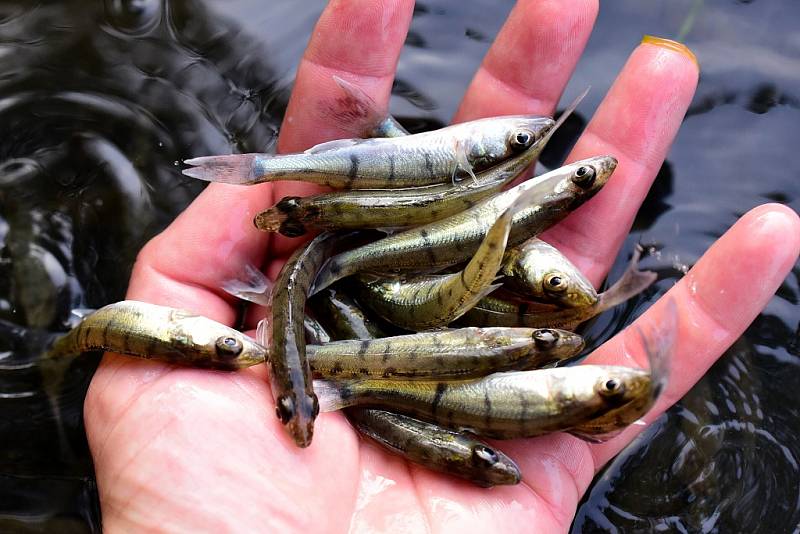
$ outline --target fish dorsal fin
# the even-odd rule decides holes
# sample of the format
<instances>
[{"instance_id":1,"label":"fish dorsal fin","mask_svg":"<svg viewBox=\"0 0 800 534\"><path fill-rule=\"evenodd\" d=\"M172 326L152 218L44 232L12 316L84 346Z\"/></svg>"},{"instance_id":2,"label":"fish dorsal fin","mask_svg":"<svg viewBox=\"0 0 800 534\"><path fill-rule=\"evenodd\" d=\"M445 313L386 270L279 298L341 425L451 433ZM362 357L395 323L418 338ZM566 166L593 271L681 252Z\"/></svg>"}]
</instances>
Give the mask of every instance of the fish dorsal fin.
<instances>
[{"instance_id":1,"label":"fish dorsal fin","mask_svg":"<svg viewBox=\"0 0 800 534\"><path fill-rule=\"evenodd\" d=\"M338 139L318 144L304 151L305 154L316 154L339 149L351 147L373 141L370 139Z\"/></svg>"},{"instance_id":2,"label":"fish dorsal fin","mask_svg":"<svg viewBox=\"0 0 800 534\"><path fill-rule=\"evenodd\" d=\"M65 323L68 328L72 329L80 325L86 317L96 311L95 309L85 308L75 308L70 311L70 314L66 320Z\"/></svg>"},{"instance_id":3,"label":"fish dorsal fin","mask_svg":"<svg viewBox=\"0 0 800 534\"><path fill-rule=\"evenodd\" d=\"M83 319L95 311L95 309L87 308L75 308L70 311L71 316L77 319Z\"/></svg>"}]
</instances>

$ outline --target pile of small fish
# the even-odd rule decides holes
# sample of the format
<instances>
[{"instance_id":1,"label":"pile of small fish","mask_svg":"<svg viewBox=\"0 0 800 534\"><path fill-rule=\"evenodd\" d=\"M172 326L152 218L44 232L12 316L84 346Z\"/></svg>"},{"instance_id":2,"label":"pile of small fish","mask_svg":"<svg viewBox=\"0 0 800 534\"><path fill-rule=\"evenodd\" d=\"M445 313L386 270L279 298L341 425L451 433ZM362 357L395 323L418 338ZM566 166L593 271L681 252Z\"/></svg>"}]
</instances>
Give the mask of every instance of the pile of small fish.
<instances>
[{"instance_id":1,"label":"pile of small fish","mask_svg":"<svg viewBox=\"0 0 800 534\"><path fill-rule=\"evenodd\" d=\"M368 139L337 140L317 145L299 155L250 154L194 158L183 174L210 181L245 185L278 180L299 180L330 186L338 190L305 198L288 197L254 217L257 228L296 237L315 229L324 231L296 250L272 284L253 266L244 266L246 277L225 283L225 291L268 308L254 340L231 328L181 310L130 301L112 304L86 316L80 325L54 343L51 355L102 349L196 367L233 370L267 361L277 415L298 446L309 446L318 412L343 409L357 431L413 462L487 486L518 483L522 477L515 462L478 438L509 439L565 431L591 441L607 439L644 415L665 385L671 331L641 337L651 361L650 370L598 365L551 366L581 353L585 342L571 329L642 291L654 281L656 274L637 270L638 253L620 280L601 295L564 255L536 237L600 191L617 166L613 156L599 156L576 162L502 190L528 171L556 129L578 102L556 122L547 117L513 116L478 120L410 136L395 120L378 112L370 99L349 83L336 79L342 89L369 111Z\"/></svg>"}]
</instances>

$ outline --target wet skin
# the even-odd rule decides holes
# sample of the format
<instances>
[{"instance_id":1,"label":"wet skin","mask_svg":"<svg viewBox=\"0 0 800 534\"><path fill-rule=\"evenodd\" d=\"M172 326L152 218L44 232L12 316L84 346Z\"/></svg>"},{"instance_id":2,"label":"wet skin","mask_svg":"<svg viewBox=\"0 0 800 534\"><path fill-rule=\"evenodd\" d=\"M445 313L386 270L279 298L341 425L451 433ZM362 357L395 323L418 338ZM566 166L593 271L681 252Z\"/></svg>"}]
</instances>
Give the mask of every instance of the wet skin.
<instances>
[{"instance_id":1,"label":"wet skin","mask_svg":"<svg viewBox=\"0 0 800 534\"><path fill-rule=\"evenodd\" d=\"M313 446L300 450L285 434L275 415L263 367L232 374L186 370L108 355L98 370L86 399L85 418L98 481L104 525L109 531L155 528L306 531L310 530L384 529L394 517L415 530L508 531L565 531L593 475L643 428L635 425L612 441L595 446L564 434L507 442L502 449L519 464L524 479L520 485L486 490L408 465L360 440L341 414L323 414L317 419ZM650 43L637 46L568 159L572 161L606 152L619 157L619 168L601 193L546 235L596 286L608 270L669 147L694 92L698 74L696 62L679 51ZM744 215L670 291L680 311L671 382L647 419L651 420L688 390L761 310L796 261L800 247L800 221L785 207L767 204ZM261 233L249 222L254 215L286 195L306 195L317 188L285 183L242 188L212 185L164 232L140 253L127 297L189 309L232 325L237 311L216 289L244 263L263 264L267 253L272 278L298 242ZM332 3L323 14L299 68L278 147L285 153L349 134L319 111L335 102L334 73L364 88L381 105L386 106L396 63L414 7L407 1L362 1ZM466 93L455 121L511 113L551 113L586 43L598 8L596 0L520 2L513 10ZM643 354L629 338L623 357L624 332L591 354L588 363L644 366ZM665 304L659 301L636 321L641 326L660 322Z\"/></svg>"}]
</instances>

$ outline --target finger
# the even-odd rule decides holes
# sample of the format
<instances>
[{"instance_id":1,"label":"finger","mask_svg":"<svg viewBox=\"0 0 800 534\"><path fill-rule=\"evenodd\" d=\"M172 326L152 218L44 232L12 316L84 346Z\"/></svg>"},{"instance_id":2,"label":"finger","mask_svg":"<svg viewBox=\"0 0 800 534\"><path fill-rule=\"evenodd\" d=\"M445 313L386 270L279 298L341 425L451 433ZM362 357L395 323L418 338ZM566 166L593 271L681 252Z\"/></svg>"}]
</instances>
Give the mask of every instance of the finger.
<instances>
[{"instance_id":1,"label":"finger","mask_svg":"<svg viewBox=\"0 0 800 534\"><path fill-rule=\"evenodd\" d=\"M413 0L376 1L372 0L332 0L320 17L298 69L294 86L281 129L278 145L278 152L297 152L319 143L333 139L353 137L351 123L359 119L364 110L346 97L334 80L335 75L356 85L372 98L379 109L387 109L397 63L409 26L413 9ZM319 192L322 188L313 184L293 182L274 183L274 196L277 200L289 194L303 196ZM299 240L276 236L272 249L273 255L283 256L298 245Z\"/></svg>"},{"instance_id":2,"label":"finger","mask_svg":"<svg viewBox=\"0 0 800 534\"><path fill-rule=\"evenodd\" d=\"M646 331L655 329L664 322L667 298L674 299L678 312L677 339L674 349L670 377L665 390L645 420L652 421L683 396L734 341L739 338L772 297L800 256L800 218L789 208L775 203L753 209L745 215L711 247L679 283L633 324ZM587 363L633 365L625 355L626 349L638 344L630 340L635 330L628 328L605 344L587 359ZM642 430L642 426L632 426L622 435L605 443L591 446L597 467L603 465ZM631 353L638 367L647 368L647 356L640 350Z\"/></svg>"},{"instance_id":3,"label":"finger","mask_svg":"<svg viewBox=\"0 0 800 534\"><path fill-rule=\"evenodd\" d=\"M773 295L796 261L800 252L800 218L787 207L773 204L758 207L745 215L708 250L686 276L633 324L645 331L656 329L663 320L667 299L673 299L678 309L677 341L673 349L670 379L663 394L644 419L651 422L687 392L715 361L744 331ZM562 432L534 439L497 442L498 447L518 462L526 483L545 501L564 527L568 526L578 502L599 469L643 430L642 426L632 425L620 436L603 444L591 444ZM589 356L584 363L628 366L648 368L647 356L641 352L631 353L627 348L640 346L639 342L631 343L633 328L627 328Z\"/></svg>"},{"instance_id":4,"label":"finger","mask_svg":"<svg viewBox=\"0 0 800 534\"><path fill-rule=\"evenodd\" d=\"M483 117L516 114L532 114L551 115L582 53L591 32L598 10L598 0L520 0L512 10L474 77L455 116L456 123Z\"/></svg>"},{"instance_id":5,"label":"finger","mask_svg":"<svg viewBox=\"0 0 800 534\"><path fill-rule=\"evenodd\" d=\"M573 161L601 154L616 156L619 163L610 181L598 194L557 226L544 234L543 238L563 252L597 285L605 276L630 228L634 217L660 167L679 128L696 88L699 73L698 66L691 52L679 43L661 40L655 43L645 42L636 48L566 161Z\"/></svg>"}]
</instances>

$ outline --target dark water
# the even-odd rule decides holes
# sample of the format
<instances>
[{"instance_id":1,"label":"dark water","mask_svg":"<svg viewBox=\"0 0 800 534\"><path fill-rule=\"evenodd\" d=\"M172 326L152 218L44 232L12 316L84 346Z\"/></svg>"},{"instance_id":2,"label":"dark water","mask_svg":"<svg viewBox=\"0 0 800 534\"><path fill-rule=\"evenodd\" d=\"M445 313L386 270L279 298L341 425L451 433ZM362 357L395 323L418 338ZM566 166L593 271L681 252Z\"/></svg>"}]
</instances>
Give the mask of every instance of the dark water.
<instances>
[{"instance_id":1,"label":"dark water","mask_svg":"<svg viewBox=\"0 0 800 534\"><path fill-rule=\"evenodd\" d=\"M182 179L174 162L195 155L259 150L270 143L287 100L294 69L323 3L282 1L84 0L61 1L0 0L0 385L0 531L99 531L100 519L92 467L82 428L82 399L98 358L85 358L60 369L15 366L42 344L48 332L66 329L72 307L98 307L122 298L137 249L171 220L199 192L200 184ZM794 0L697 2L693 0L603 2L599 22L564 100L591 84L594 88L580 109L593 110L643 33L672 37L682 33L701 61L703 72L695 102L611 276L621 273L624 259L637 241L653 247L643 266L660 272L659 284L635 302L600 318L588 331L593 342L601 343L657 299L740 214L763 202L778 200L800 211L796 128L800 120L800 5ZM730 351L692 391L598 477L579 510L573 531L792 532L800 525L800 445L794 433L800 424L795 392L800 390L800 269L797 265L768 307ZM399 68L391 109L410 126L429 127L445 123L513 2L419 2ZM543 159L546 164L557 164L574 138L566 131Z\"/></svg>"}]
</instances>

